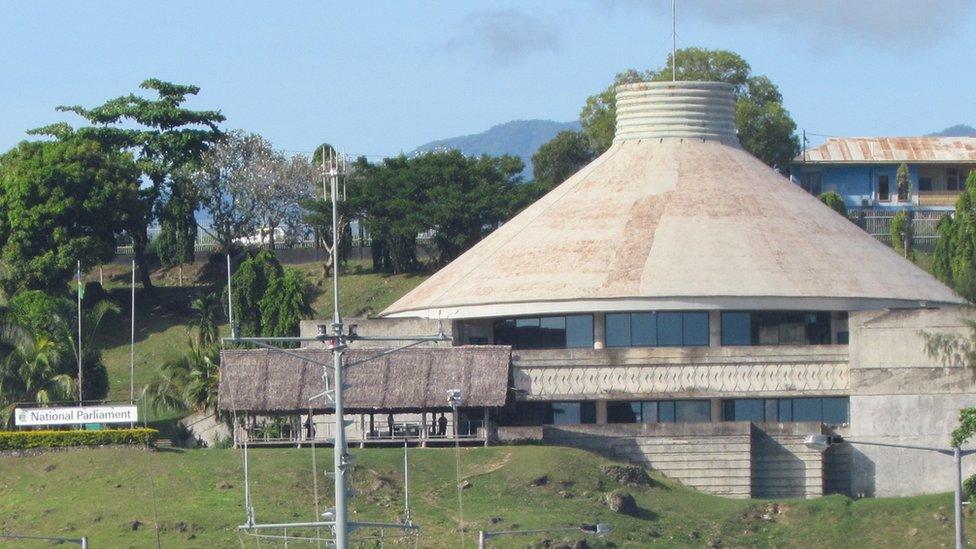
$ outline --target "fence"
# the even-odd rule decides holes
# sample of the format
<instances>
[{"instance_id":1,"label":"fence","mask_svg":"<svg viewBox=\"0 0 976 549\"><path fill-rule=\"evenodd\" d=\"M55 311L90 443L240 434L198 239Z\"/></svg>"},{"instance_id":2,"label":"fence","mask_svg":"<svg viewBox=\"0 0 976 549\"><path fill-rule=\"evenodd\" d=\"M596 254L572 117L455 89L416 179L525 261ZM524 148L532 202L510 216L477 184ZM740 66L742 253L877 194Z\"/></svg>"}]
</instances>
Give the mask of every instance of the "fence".
<instances>
[{"instance_id":1,"label":"fence","mask_svg":"<svg viewBox=\"0 0 976 549\"><path fill-rule=\"evenodd\" d=\"M891 246L891 224L898 210L865 209L849 210L848 215L852 222L883 243ZM928 253L932 252L938 239L937 223L950 212L936 211L922 211L913 211L910 218L913 238L913 249Z\"/></svg>"}]
</instances>

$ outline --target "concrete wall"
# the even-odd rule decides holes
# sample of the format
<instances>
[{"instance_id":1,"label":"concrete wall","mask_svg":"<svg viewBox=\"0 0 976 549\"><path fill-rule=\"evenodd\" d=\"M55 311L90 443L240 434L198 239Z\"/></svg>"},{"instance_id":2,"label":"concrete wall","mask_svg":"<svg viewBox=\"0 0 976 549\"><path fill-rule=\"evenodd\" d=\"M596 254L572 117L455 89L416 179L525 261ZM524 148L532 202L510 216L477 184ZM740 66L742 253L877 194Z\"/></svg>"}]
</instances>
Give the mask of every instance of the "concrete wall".
<instances>
[{"instance_id":1,"label":"concrete wall","mask_svg":"<svg viewBox=\"0 0 976 549\"><path fill-rule=\"evenodd\" d=\"M820 432L820 424L753 424L746 422L726 422L722 423L695 423L547 426L542 428L542 442L582 448L651 467L686 485L708 493L736 498L758 497L767 498L802 498L820 496L823 490L823 461L820 452L810 450L803 445L803 437L811 432ZM532 438L533 432L506 433L499 427L499 434L515 438Z\"/></svg>"},{"instance_id":2,"label":"concrete wall","mask_svg":"<svg viewBox=\"0 0 976 549\"><path fill-rule=\"evenodd\" d=\"M976 316L972 308L948 308L935 310L859 313L851 315L851 423L844 434L850 441L852 493L870 496L909 495L953 490L954 475L951 458L934 452L877 446L871 444L900 444L948 449L950 433L957 426L959 409L976 405L976 387L973 370L967 367L961 355L947 364L926 352L923 332L954 334L969 340L973 332L966 322ZM966 476L976 473L976 459L968 458L963 461Z\"/></svg>"},{"instance_id":3,"label":"concrete wall","mask_svg":"<svg viewBox=\"0 0 976 549\"><path fill-rule=\"evenodd\" d=\"M344 318L343 322L347 330L350 325L357 325L356 334L363 336L381 336L396 337L419 336L436 336L441 329L447 337L452 337L451 322L416 318L389 319L381 318ZM332 320L303 320L300 324L300 336L305 337L315 337L318 333L318 326L322 324L330 325ZM350 344L350 348L389 348L406 343L391 341L357 341ZM426 342L419 345L426 347L432 346L449 347L453 344L450 340L442 342ZM326 344L317 342L309 342L305 346L312 348L324 348Z\"/></svg>"},{"instance_id":4,"label":"concrete wall","mask_svg":"<svg viewBox=\"0 0 976 549\"><path fill-rule=\"evenodd\" d=\"M513 378L515 386L529 400L558 400L646 398L651 395L657 398L713 398L847 395L849 390L847 345L809 345L805 346L765 346L731 347L567 349L533 351L521 350L513 352Z\"/></svg>"}]
</instances>

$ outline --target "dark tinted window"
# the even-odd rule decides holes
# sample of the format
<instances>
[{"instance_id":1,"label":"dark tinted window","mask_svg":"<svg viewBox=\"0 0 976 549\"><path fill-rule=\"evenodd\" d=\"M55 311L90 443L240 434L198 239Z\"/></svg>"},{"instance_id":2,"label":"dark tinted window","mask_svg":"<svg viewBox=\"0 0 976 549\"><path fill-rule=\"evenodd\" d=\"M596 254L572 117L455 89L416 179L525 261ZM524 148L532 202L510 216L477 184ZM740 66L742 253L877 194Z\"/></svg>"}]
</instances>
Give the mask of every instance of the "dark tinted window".
<instances>
[{"instance_id":1,"label":"dark tinted window","mask_svg":"<svg viewBox=\"0 0 976 549\"><path fill-rule=\"evenodd\" d=\"M802 398L793 400L793 421L797 422L818 421L822 421L822 406L821 399L813 398Z\"/></svg>"},{"instance_id":2,"label":"dark tinted window","mask_svg":"<svg viewBox=\"0 0 976 549\"><path fill-rule=\"evenodd\" d=\"M760 311L756 312L722 312L722 345L787 345L830 344L830 314L825 312L769 311Z\"/></svg>"},{"instance_id":3,"label":"dark tinted window","mask_svg":"<svg viewBox=\"0 0 976 549\"><path fill-rule=\"evenodd\" d=\"M595 402L590 401L580 402L580 423L587 424L596 424L596 406Z\"/></svg>"},{"instance_id":4,"label":"dark tinted window","mask_svg":"<svg viewBox=\"0 0 976 549\"><path fill-rule=\"evenodd\" d=\"M687 346L707 346L709 343L709 332L708 313L704 312L696 312L694 313L682 313L683 329L683 336L682 345Z\"/></svg>"},{"instance_id":5,"label":"dark tinted window","mask_svg":"<svg viewBox=\"0 0 976 549\"><path fill-rule=\"evenodd\" d=\"M672 401L661 401L657 403L658 413L658 422L675 422L675 403Z\"/></svg>"},{"instance_id":6,"label":"dark tinted window","mask_svg":"<svg viewBox=\"0 0 976 549\"><path fill-rule=\"evenodd\" d=\"M764 404L762 400L756 399L738 399L730 401L726 401L726 403L731 403L731 407L727 406L723 406L725 412L731 412L731 417L724 418L729 421L739 421L764 422Z\"/></svg>"},{"instance_id":7,"label":"dark tinted window","mask_svg":"<svg viewBox=\"0 0 976 549\"><path fill-rule=\"evenodd\" d=\"M568 424L580 424L580 402L554 402L551 404L553 415L552 423L557 425Z\"/></svg>"},{"instance_id":8,"label":"dark tinted window","mask_svg":"<svg viewBox=\"0 0 976 549\"><path fill-rule=\"evenodd\" d=\"M607 419L608 423L638 423L642 422L642 402L611 401L607 403Z\"/></svg>"},{"instance_id":9,"label":"dark tinted window","mask_svg":"<svg viewBox=\"0 0 976 549\"><path fill-rule=\"evenodd\" d=\"M608 347L626 347L631 345L631 314L627 313L607 313L605 320L605 327L606 333L605 342Z\"/></svg>"},{"instance_id":10,"label":"dark tinted window","mask_svg":"<svg viewBox=\"0 0 976 549\"><path fill-rule=\"evenodd\" d=\"M682 332L683 328L682 313L676 312L663 312L657 314L657 337L659 346L681 346L683 342Z\"/></svg>"},{"instance_id":11,"label":"dark tinted window","mask_svg":"<svg viewBox=\"0 0 976 549\"><path fill-rule=\"evenodd\" d=\"M675 422L707 422L711 421L711 405L710 401L704 400L691 400L687 401L675 401Z\"/></svg>"},{"instance_id":12,"label":"dark tinted window","mask_svg":"<svg viewBox=\"0 0 976 549\"><path fill-rule=\"evenodd\" d=\"M846 397L838 398L824 398L822 408L822 421L825 423L835 425L849 422L849 399Z\"/></svg>"},{"instance_id":13,"label":"dark tinted window","mask_svg":"<svg viewBox=\"0 0 976 549\"><path fill-rule=\"evenodd\" d=\"M509 345L517 349L537 349L579 347L592 347L593 341L592 315L563 316L507 319L499 319L494 322L494 339L496 344L503 345Z\"/></svg>"},{"instance_id":14,"label":"dark tinted window","mask_svg":"<svg viewBox=\"0 0 976 549\"><path fill-rule=\"evenodd\" d=\"M631 346L657 346L656 321L656 313L634 313L630 315L631 317Z\"/></svg>"}]
</instances>

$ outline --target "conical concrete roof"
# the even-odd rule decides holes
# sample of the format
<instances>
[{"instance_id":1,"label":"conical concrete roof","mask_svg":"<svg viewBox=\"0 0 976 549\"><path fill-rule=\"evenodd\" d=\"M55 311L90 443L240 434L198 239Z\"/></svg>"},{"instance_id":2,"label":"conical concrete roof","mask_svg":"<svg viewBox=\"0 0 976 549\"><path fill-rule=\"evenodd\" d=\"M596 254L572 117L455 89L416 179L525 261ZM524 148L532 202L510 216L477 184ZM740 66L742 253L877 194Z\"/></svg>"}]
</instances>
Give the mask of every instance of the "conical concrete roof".
<instances>
[{"instance_id":1,"label":"conical concrete roof","mask_svg":"<svg viewBox=\"0 0 976 549\"><path fill-rule=\"evenodd\" d=\"M609 150L381 313L390 317L466 318L602 311L708 309L866 310L893 307L918 307L965 303L947 287L742 149L734 134L732 89L725 84L697 82L636 83L618 88L617 138Z\"/></svg>"}]
</instances>

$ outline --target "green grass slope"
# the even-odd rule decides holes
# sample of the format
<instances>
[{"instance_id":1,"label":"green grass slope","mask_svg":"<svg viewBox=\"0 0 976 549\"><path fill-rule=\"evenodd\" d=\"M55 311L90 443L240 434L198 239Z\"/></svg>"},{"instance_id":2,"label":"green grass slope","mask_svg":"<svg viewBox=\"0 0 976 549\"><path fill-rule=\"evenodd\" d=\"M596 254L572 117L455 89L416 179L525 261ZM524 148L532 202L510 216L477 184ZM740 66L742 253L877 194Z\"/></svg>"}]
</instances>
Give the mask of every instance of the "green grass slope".
<instances>
[{"instance_id":1,"label":"green grass slope","mask_svg":"<svg viewBox=\"0 0 976 549\"><path fill-rule=\"evenodd\" d=\"M732 500L701 494L653 474L662 486L639 488L620 486L603 473L602 467L613 462L580 450L537 446L462 449L462 477L471 485L462 491L466 547L474 547L477 530L530 529L602 521L613 523L614 533L604 540L586 537L587 544L598 547L883 547L933 547L952 545L951 498L948 494L910 498L853 501L839 496L778 502ZM162 547L283 546L237 533L236 526L244 520L241 450L146 451L138 448L105 448L64 451L26 457L0 456L0 529L10 533L91 537L92 547L147 547L155 544L154 522L158 521ZM311 449L263 449L250 451L251 483L256 518L260 523L314 520ZM458 547L454 449L411 449L410 490L414 520L422 527L419 547ZM394 449L353 450L352 485L357 494L351 501L352 520L397 520L403 513L402 450ZM639 508L633 517L614 513L603 504L604 494L621 489L633 495ZM492 539L493 547L527 547L547 537L538 535ZM319 479L320 506L327 507L332 499L331 480ZM317 449L320 471L331 463L332 451ZM584 539L583 533L547 536L557 542ZM384 546L413 546L413 540L389 541ZM376 531L357 531L360 538L376 535ZM547 482L537 487L533 480L547 475ZM357 547L376 547L375 542L364 542ZM292 535L310 534L306 531L291 531Z\"/></svg>"},{"instance_id":2,"label":"green grass slope","mask_svg":"<svg viewBox=\"0 0 976 549\"><path fill-rule=\"evenodd\" d=\"M154 272L155 289L149 293L137 288L135 364L135 383L137 395L144 385L157 377L160 365L169 360L177 358L186 350L188 338L187 325L193 314L189 303L209 288L197 282L199 268L186 268L185 286L179 287L172 269ZM127 400L129 396L130 354L130 329L128 275L128 267L106 266L102 275L110 296L122 309L121 313L108 319L102 332L105 345L103 359L109 374L109 400ZM358 316L378 313L401 296L421 283L426 277L418 275L388 275L365 272L362 265L353 264L351 271L340 279L341 313L347 316ZM310 283L316 318L331 318L332 294L331 280L322 280L321 265L314 263L286 266L304 271ZM97 273L90 273L90 278L97 280Z\"/></svg>"}]
</instances>

